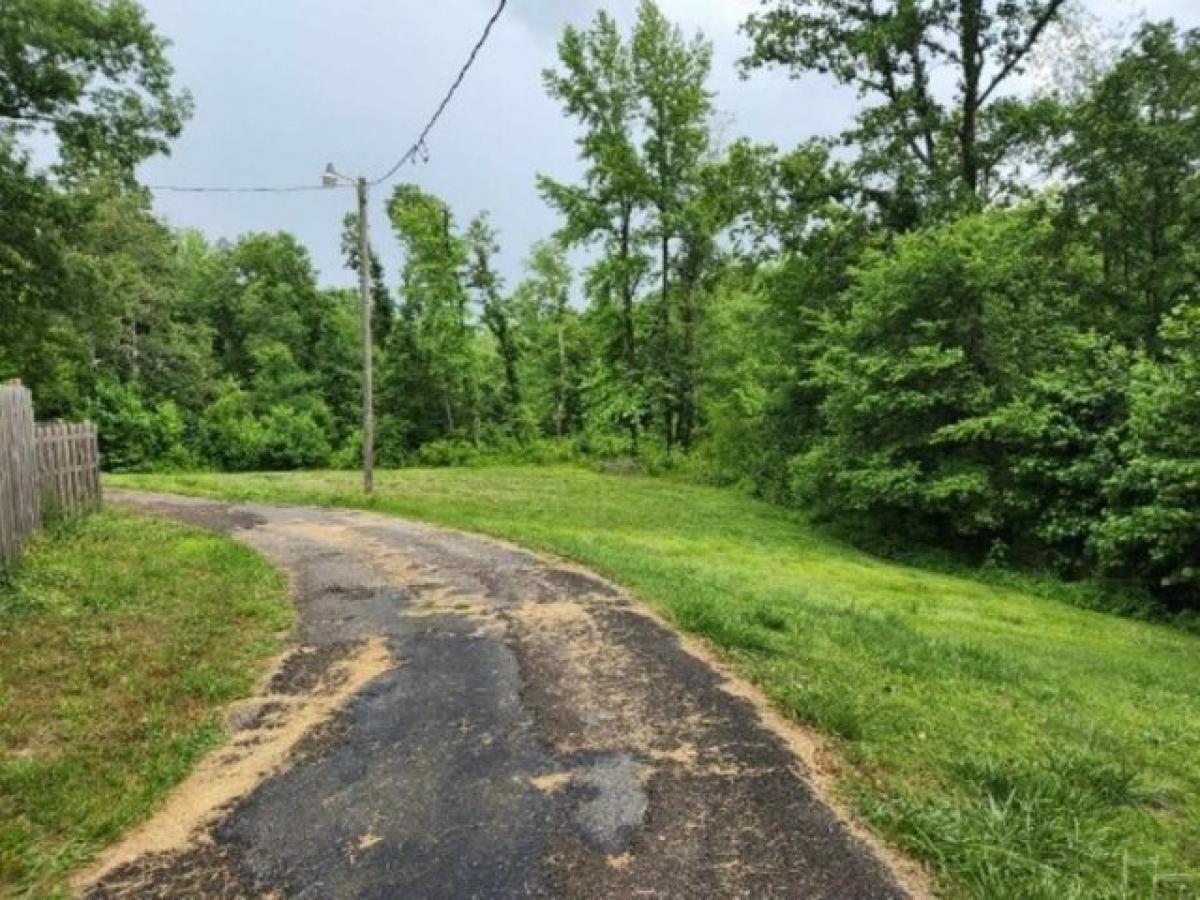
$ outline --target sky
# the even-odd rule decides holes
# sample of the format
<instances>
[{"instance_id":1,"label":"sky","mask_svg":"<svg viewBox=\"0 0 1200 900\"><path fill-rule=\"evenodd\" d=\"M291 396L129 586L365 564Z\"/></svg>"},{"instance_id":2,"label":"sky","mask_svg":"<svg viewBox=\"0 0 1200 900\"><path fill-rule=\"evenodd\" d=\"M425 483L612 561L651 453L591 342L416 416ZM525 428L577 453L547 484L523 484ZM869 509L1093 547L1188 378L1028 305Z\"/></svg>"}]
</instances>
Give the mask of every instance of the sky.
<instances>
[{"instance_id":1,"label":"sky","mask_svg":"<svg viewBox=\"0 0 1200 900\"><path fill-rule=\"evenodd\" d=\"M177 85L192 91L196 112L168 156L152 159L141 168L142 181L150 185L239 186L317 184L327 162L349 176L379 177L409 148L453 79L495 7L497 0L204 0L142 0L152 22L170 40ZM534 179L539 172L571 181L578 173L575 126L544 91L541 72L556 61L556 44L566 24L585 26L602 5L626 26L633 20L637 0L512 0L456 97L428 141L429 161L400 170L392 184L408 180L445 198L461 224L485 209L501 234L500 271L511 281L518 279L531 244L551 234L559 222L537 195ZM780 72L759 71L744 81L735 67L747 44L737 28L758 0L659 0L665 14L690 34L701 30L714 44L713 77L719 134L725 142L743 136L787 148L812 135L836 133L851 118L856 104L854 93L813 75L796 82ZM156 191L156 209L175 227L197 227L211 238L232 238L250 231L291 231L309 248L324 286L353 285L340 253L341 221L355 203L352 190L283 194L203 194ZM1152 19L1174 17L1181 25L1200 26L1198 0L1085 0L1106 22L1119 23L1139 14ZM372 238L394 285L400 253L383 214L390 183L373 191L369 216Z\"/></svg>"}]
</instances>

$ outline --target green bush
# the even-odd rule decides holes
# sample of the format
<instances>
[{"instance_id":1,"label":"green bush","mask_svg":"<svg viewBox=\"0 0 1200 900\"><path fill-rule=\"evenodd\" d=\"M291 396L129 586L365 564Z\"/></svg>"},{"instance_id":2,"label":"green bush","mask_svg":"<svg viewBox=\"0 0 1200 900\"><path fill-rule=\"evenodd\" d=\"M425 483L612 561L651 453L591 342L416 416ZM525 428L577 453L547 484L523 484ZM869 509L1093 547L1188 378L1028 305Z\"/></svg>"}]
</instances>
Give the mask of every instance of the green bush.
<instances>
[{"instance_id":1,"label":"green bush","mask_svg":"<svg viewBox=\"0 0 1200 900\"><path fill-rule=\"evenodd\" d=\"M792 458L789 475L798 500L815 509L878 530L985 552L1010 523L1006 483L1008 464L996 436L996 415L1028 392L1028 373L1049 368L1061 355L1065 339L1063 317L1076 303L1069 269L1047 247L1053 235L1048 219L1038 207L1009 211L993 211L899 238L892 251L870 253L855 273L843 317L827 316L822 329L825 349L815 363L811 385L820 391L823 430L810 449Z\"/></svg>"},{"instance_id":2,"label":"green bush","mask_svg":"<svg viewBox=\"0 0 1200 900\"><path fill-rule=\"evenodd\" d=\"M164 401L149 407L129 385L106 379L98 383L86 413L97 426L105 468L112 471L144 471L159 467L185 468L194 463L194 457L185 447L186 426L182 412L173 401Z\"/></svg>"},{"instance_id":3,"label":"green bush","mask_svg":"<svg viewBox=\"0 0 1200 900\"><path fill-rule=\"evenodd\" d=\"M231 381L225 381L219 387L217 396L204 410L198 428L198 442L201 455L206 462L219 469L235 471L248 471L256 468L263 452L265 437L262 427L253 414L247 393Z\"/></svg>"},{"instance_id":4,"label":"green bush","mask_svg":"<svg viewBox=\"0 0 1200 900\"><path fill-rule=\"evenodd\" d=\"M1045 566L1076 575L1086 575L1094 562L1088 558L1087 546L1105 510L1104 488L1120 467L1120 446L1127 414L1130 354L1124 349L1091 333L1068 335L1051 367L1033 374L1025 388L989 414L959 425L957 432L993 449L996 461L990 470L990 485L1003 526L991 550L1014 561Z\"/></svg>"},{"instance_id":5,"label":"green bush","mask_svg":"<svg viewBox=\"0 0 1200 900\"><path fill-rule=\"evenodd\" d=\"M317 421L315 415L309 411L301 411L289 405L280 404L273 407L261 421L262 443L257 467L270 470L285 470L307 468L320 468L329 464L332 452L326 432Z\"/></svg>"},{"instance_id":6,"label":"green bush","mask_svg":"<svg viewBox=\"0 0 1200 900\"><path fill-rule=\"evenodd\" d=\"M1095 547L1103 566L1112 573L1135 576L1182 603L1200 606L1200 306L1179 308L1161 329L1163 349L1160 359L1143 358L1134 368L1129 398L1130 414L1128 437L1122 449L1128 462L1111 484L1111 512L1096 534Z\"/></svg>"}]
</instances>

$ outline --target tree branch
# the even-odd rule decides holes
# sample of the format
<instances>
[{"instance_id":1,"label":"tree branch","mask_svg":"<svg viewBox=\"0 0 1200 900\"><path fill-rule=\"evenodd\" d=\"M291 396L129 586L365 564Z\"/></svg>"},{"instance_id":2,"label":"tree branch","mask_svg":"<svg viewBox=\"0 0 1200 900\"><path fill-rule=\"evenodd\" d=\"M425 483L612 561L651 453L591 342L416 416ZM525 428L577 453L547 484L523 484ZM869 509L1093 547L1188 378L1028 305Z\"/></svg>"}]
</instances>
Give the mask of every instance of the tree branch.
<instances>
[{"instance_id":1,"label":"tree branch","mask_svg":"<svg viewBox=\"0 0 1200 900\"><path fill-rule=\"evenodd\" d=\"M1008 59L1000 70L980 95L978 104L981 108L991 95L1011 74L1032 49L1044 30L1054 19L1065 0L1050 0L1047 7L1035 22L1024 42Z\"/></svg>"}]
</instances>

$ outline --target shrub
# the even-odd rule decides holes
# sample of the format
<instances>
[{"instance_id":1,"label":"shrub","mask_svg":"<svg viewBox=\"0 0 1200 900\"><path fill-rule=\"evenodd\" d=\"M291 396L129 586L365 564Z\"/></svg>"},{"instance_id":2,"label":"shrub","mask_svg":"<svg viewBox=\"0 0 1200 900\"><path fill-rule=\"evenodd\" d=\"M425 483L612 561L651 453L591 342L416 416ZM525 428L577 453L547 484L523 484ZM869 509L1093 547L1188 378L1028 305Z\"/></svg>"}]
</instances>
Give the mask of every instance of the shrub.
<instances>
[{"instance_id":1,"label":"shrub","mask_svg":"<svg viewBox=\"0 0 1200 900\"><path fill-rule=\"evenodd\" d=\"M220 385L216 398L203 410L198 429L198 443L202 458L211 465L224 470L243 471L256 469L263 452L265 437L262 427L252 413L248 395L232 381L225 381Z\"/></svg>"},{"instance_id":2,"label":"shrub","mask_svg":"<svg viewBox=\"0 0 1200 900\"><path fill-rule=\"evenodd\" d=\"M1039 208L993 211L899 238L893 251L869 253L852 279L844 316L827 315L822 327L824 350L815 363L810 384L820 391L822 432L809 449L791 458L790 483L799 501L817 510L874 530L984 552L1010 529L1011 499L1005 489L1010 465L997 441L997 414L1027 390L1030 373L1048 368L1060 356L1065 338L1064 317L1077 303L1072 272L1047 246L1053 232Z\"/></svg>"},{"instance_id":3,"label":"shrub","mask_svg":"<svg viewBox=\"0 0 1200 900\"><path fill-rule=\"evenodd\" d=\"M1127 464L1110 485L1112 510L1096 534L1095 549L1107 571L1144 580L1179 603L1200 607L1200 306L1178 309L1161 327L1163 349L1160 359L1143 358L1134 368L1129 398L1130 416L1127 440L1122 448Z\"/></svg>"},{"instance_id":4,"label":"shrub","mask_svg":"<svg viewBox=\"0 0 1200 900\"><path fill-rule=\"evenodd\" d=\"M275 470L306 468L318 468L329 464L332 452L326 433L310 410L300 411L289 405L280 404L273 407L262 420L262 443L258 467Z\"/></svg>"},{"instance_id":5,"label":"shrub","mask_svg":"<svg viewBox=\"0 0 1200 900\"><path fill-rule=\"evenodd\" d=\"M112 471L142 471L166 465L175 468L186 467L194 460L185 447L185 424L182 412L174 402L168 400L149 408L130 385L104 379L96 387L94 397L85 412L96 423L105 467Z\"/></svg>"}]
</instances>

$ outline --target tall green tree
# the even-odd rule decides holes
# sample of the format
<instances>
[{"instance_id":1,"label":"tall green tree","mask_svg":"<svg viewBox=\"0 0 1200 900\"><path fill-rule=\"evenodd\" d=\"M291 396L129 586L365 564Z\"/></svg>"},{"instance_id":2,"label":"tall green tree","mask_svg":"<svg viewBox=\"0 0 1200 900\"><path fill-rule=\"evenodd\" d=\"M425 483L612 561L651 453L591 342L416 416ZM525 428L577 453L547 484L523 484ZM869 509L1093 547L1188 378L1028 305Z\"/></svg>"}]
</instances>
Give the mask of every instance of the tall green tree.
<instances>
[{"instance_id":1,"label":"tall green tree","mask_svg":"<svg viewBox=\"0 0 1200 900\"><path fill-rule=\"evenodd\" d=\"M487 217L484 213L472 220L465 236L468 250L467 283L476 293L483 323L495 341L503 368L507 419L513 420L519 415L522 403L522 392L520 380L520 347L513 298L503 292L503 281L494 269L494 256L500 250L496 234Z\"/></svg>"},{"instance_id":2,"label":"tall green tree","mask_svg":"<svg viewBox=\"0 0 1200 900\"><path fill-rule=\"evenodd\" d=\"M1126 464L1109 483L1112 507L1096 533L1096 548L1102 565L1111 573L1136 579L1170 598L1181 606L1200 607L1200 303L1180 307L1163 322L1158 358L1144 357L1134 368L1130 400L1131 412L1127 438L1123 448Z\"/></svg>"},{"instance_id":3,"label":"tall green tree","mask_svg":"<svg viewBox=\"0 0 1200 900\"><path fill-rule=\"evenodd\" d=\"M992 540L1009 538L1011 491L996 413L1008 402L1027 393L1033 373L1048 369L1061 355L1079 299L1080 276L1056 256L1050 219L1038 206L1010 211L993 211L904 236L891 252L870 252L853 274L843 314L826 315L821 327L822 352L810 376L821 392L821 437L793 463L797 486L806 503L830 513L910 536L985 551ZM959 312L965 304L980 306L984 327L978 331Z\"/></svg>"},{"instance_id":4,"label":"tall green tree","mask_svg":"<svg viewBox=\"0 0 1200 900\"><path fill-rule=\"evenodd\" d=\"M973 209L1007 187L1004 168L1029 135L1037 132L1041 115L1005 92L1066 0L763 0L764 11L750 16L743 26L752 46L742 65L748 70L780 65L795 76L813 73L828 75L874 101L862 110L844 140L855 145L863 195L878 205L886 223L903 229L964 204ZM948 81L953 87L948 98L937 88Z\"/></svg>"},{"instance_id":5,"label":"tall green tree","mask_svg":"<svg viewBox=\"0 0 1200 900\"><path fill-rule=\"evenodd\" d=\"M464 276L468 260L468 244L455 230L452 215L445 202L413 185L398 185L388 203L388 215L405 255L401 275L401 313L395 327L407 333L393 336L389 349L408 354L409 372L395 367L391 370L403 380L381 399L390 397L398 414L407 406L414 438L442 437L466 431L473 440L478 440L480 421L477 363ZM430 387L440 422L434 423L424 419L428 411L422 398L416 398L419 408L412 408L413 397L399 387L405 382L414 387L413 379Z\"/></svg>"},{"instance_id":6,"label":"tall green tree","mask_svg":"<svg viewBox=\"0 0 1200 900\"><path fill-rule=\"evenodd\" d=\"M699 173L709 148L712 99L706 85L711 69L712 46L699 35L688 41L678 27L669 23L653 0L642 0L630 42L634 90L640 105L641 156L646 175L647 202L654 216L648 226L658 242L659 290L653 315L653 379L664 442L669 452L678 437L687 440L693 424L694 395L688 383L693 380L692 359L694 353L695 289L708 260L709 248L696 240L699 231L693 204L702 187ZM673 242L685 240L688 245L679 249L679 260L674 259ZM684 321L678 323L674 314L677 305Z\"/></svg>"},{"instance_id":7,"label":"tall green tree","mask_svg":"<svg viewBox=\"0 0 1200 900\"><path fill-rule=\"evenodd\" d=\"M543 197L563 216L562 238L569 243L599 246L601 257L590 269L588 282L599 302L615 309L616 339L610 343L609 364L618 373L619 391L611 391L611 416L625 427L636 447L645 412L643 359L640 351L636 306L640 287L650 268L640 221L647 204L647 176L640 157L635 133L640 107L630 49L612 16L601 11L587 31L568 26L558 46L559 67L543 73L547 90L584 129L577 142L585 169L581 185L570 185L541 174L537 181Z\"/></svg>"},{"instance_id":8,"label":"tall green tree","mask_svg":"<svg viewBox=\"0 0 1200 900\"><path fill-rule=\"evenodd\" d=\"M387 285L383 266L373 246L368 244L369 262L368 270L372 307L372 337L377 348L386 344L395 314L395 307L390 290ZM347 268L357 274L359 270L360 242L358 231L358 217L356 213L349 213L344 217L341 241L341 249Z\"/></svg>"},{"instance_id":9,"label":"tall green tree","mask_svg":"<svg viewBox=\"0 0 1200 900\"><path fill-rule=\"evenodd\" d=\"M562 242L550 240L535 244L526 265L527 274L514 294L514 303L520 320L525 364L529 394L545 400L535 412L551 433L560 438L578 428L583 413L581 391L584 351L579 316L570 306L573 276Z\"/></svg>"},{"instance_id":10,"label":"tall green tree","mask_svg":"<svg viewBox=\"0 0 1200 900\"><path fill-rule=\"evenodd\" d=\"M1075 232L1091 240L1104 261L1103 290L1096 303L1105 315L1097 324L1155 355L1159 352L1159 329L1166 315L1182 301L1194 298L1200 274L1200 254L1195 247L1200 221L1200 30L1180 33L1171 23L1145 25L1114 65L1064 117L1065 133L1054 159L1067 181L1064 212Z\"/></svg>"},{"instance_id":11,"label":"tall green tree","mask_svg":"<svg viewBox=\"0 0 1200 900\"><path fill-rule=\"evenodd\" d=\"M610 16L601 12L587 31L568 28L559 46L560 69L546 72L547 89L584 128L578 143L586 168L582 185L566 185L542 176L542 194L564 217L562 236L570 243L598 244L601 258L590 268L586 282L598 307L612 306L617 339L611 343L610 370L621 365L624 383L601 385L606 415L624 424L636 446L641 430L655 417L668 451L694 426L688 341L694 337L694 308L695 288L711 255L698 251L695 206L710 145L712 99L706 84L711 66L711 47L701 35L688 40L651 0L642 0L629 38L623 36ZM654 295L642 296L642 286L656 273L658 284Z\"/></svg>"},{"instance_id":12,"label":"tall green tree","mask_svg":"<svg viewBox=\"0 0 1200 900\"><path fill-rule=\"evenodd\" d=\"M133 0L3 0L0 4L0 220L0 317L6 325L0 335L0 377L23 376L56 413L66 410L79 388L72 379L85 377L76 364L39 348L60 346L100 324L100 306L120 305L120 299L85 293L98 282L73 264L95 259L88 251L73 260L72 248L96 242L88 222L113 212L112 195L132 184L135 164L167 149L190 112L190 99L171 88L172 70L165 53L166 44ZM30 160L34 144L42 153L51 148L56 161L51 170L39 169Z\"/></svg>"},{"instance_id":13,"label":"tall green tree","mask_svg":"<svg viewBox=\"0 0 1200 900\"><path fill-rule=\"evenodd\" d=\"M3 0L0 6L0 116L2 126L22 134L42 126L56 137L63 171L76 174L103 171L115 172L131 180L133 166L151 155L167 152L170 140L178 135L191 109L190 97L171 88L173 71L166 54L167 42L158 35L135 0Z\"/></svg>"}]
</instances>

